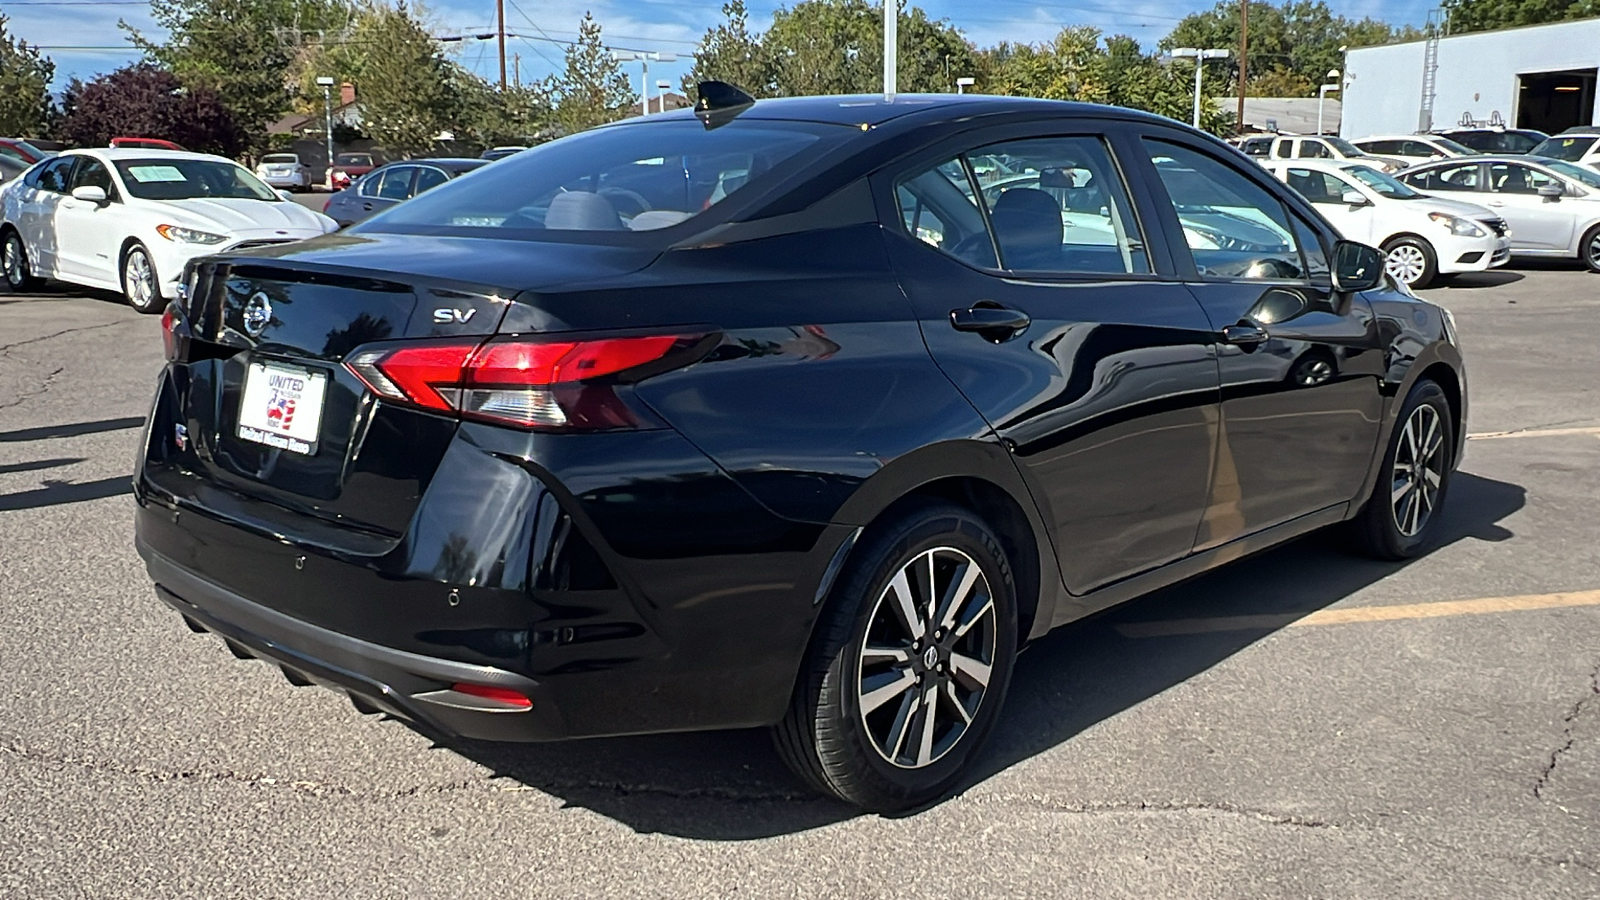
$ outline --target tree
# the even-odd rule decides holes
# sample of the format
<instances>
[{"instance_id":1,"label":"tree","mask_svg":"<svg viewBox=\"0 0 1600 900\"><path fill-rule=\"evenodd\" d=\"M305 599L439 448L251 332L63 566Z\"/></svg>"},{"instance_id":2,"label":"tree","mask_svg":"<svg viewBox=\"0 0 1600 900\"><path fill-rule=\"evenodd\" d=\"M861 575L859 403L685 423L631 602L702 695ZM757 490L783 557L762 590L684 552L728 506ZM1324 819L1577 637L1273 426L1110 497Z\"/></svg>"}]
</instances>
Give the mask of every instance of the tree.
<instances>
[{"instance_id":1,"label":"tree","mask_svg":"<svg viewBox=\"0 0 1600 900\"><path fill-rule=\"evenodd\" d=\"M39 135L47 128L52 111L49 89L55 70L53 61L25 42L13 39L7 31L7 18L0 13L0 134L26 136Z\"/></svg>"},{"instance_id":2,"label":"tree","mask_svg":"<svg viewBox=\"0 0 1600 900\"><path fill-rule=\"evenodd\" d=\"M186 86L213 91L248 133L252 149L265 147L265 127L288 111L291 99L287 76L291 62L296 58L306 37L348 21L348 7L344 0L151 0L151 16L169 34L158 43L124 23L133 43L144 51L146 58L171 72Z\"/></svg>"},{"instance_id":3,"label":"tree","mask_svg":"<svg viewBox=\"0 0 1600 900\"><path fill-rule=\"evenodd\" d=\"M358 9L348 45L352 53L346 65L357 91L363 129L390 152L409 153L430 149L442 132L453 131L463 104L456 66L442 55L434 39L401 1L395 8L370 0Z\"/></svg>"},{"instance_id":4,"label":"tree","mask_svg":"<svg viewBox=\"0 0 1600 900\"><path fill-rule=\"evenodd\" d=\"M863 0L802 0L791 9L776 10L772 27L762 36L762 45L773 67L772 93L779 96L877 92L882 90L883 7ZM954 89L953 78L974 69L974 46L956 29L943 20L931 21L923 10L914 7L898 15L897 87L904 92L947 92Z\"/></svg>"},{"instance_id":5,"label":"tree","mask_svg":"<svg viewBox=\"0 0 1600 900\"><path fill-rule=\"evenodd\" d=\"M1443 5L1449 14L1450 30L1454 33L1477 31L1556 22L1600 15L1600 0L1445 0Z\"/></svg>"},{"instance_id":6,"label":"tree","mask_svg":"<svg viewBox=\"0 0 1600 900\"><path fill-rule=\"evenodd\" d=\"M554 101L554 118L559 128L567 133L572 133L624 118L637 101L619 62L603 45L600 24L587 12L580 25L579 39L565 50L565 71L547 81L545 88Z\"/></svg>"},{"instance_id":7,"label":"tree","mask_svg":"<svg viewBox=\"0 0 1600 900\"><path fill-rule=\"evenodd\" d=\"M751 33L748 26L748 11L743 0L731 0L721 8L727 21L708 30L694 56L694 65L681 81L685 94L690 97L695 85L702 81L717 80L734 85L757 97L775 94L773 63L758 34Z\"/></svg>"},{"instance_id":8,"label":"tree","mask_svg":"<svg viewBox=\"0 0 1600 900\"><path fill-rule=\"evenodd\" d=\"M218 95L206 88L185 88L174 75L147 62L125 67L86 83L73 79L63 93L63 116L56 132L62 140L83 146L107 146L111 137L129 134L166 138L191 149L234 157L246 146L246 135Z\"/></svg>"}]
</instances>

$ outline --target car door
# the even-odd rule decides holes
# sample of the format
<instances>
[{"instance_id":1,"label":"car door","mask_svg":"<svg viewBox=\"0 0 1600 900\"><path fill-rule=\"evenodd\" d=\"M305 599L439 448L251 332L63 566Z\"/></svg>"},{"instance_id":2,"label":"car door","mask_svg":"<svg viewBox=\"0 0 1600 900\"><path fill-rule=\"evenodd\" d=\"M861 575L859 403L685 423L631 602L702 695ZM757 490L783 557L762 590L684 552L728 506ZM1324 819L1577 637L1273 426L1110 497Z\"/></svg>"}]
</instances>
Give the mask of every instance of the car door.
<instances>
[{"instance_id":1,"label":"car door","mask_svg":"<svg viewBox=\"0 0 1600 900\"><path fill-rule=\"evenodd\" d=\"M435 166L418 166L416 176L410 196L415 196L447 182L450 178L449 174Z\"/></svg>"},{"instance_id":2,"label":"car door","mask_svg":"<svg viewBox=\"0 0 1600 900\"><path fill-rule=\"evenodd\" d=\"M54 214L54 231L59 240L58 273L64 278L114 284L118 278L117 265L121 241L128 236L124 205L107 166L96 158L83 156L73 171L68 194L60 199ZM99 187L107 193L108 201L100 204L75 199L70 194L70 190L87 186Z\"/></svg>"},{"instance_id":3,"label":"car door","mask_svg":"<svg viewBox=\"0 0 1600 900\"><path fill-rule=\"evenodd\" d=\"M1066 586L1076 595L1189 554L1206 500L1217 415L1218 386L1209 323L1195 298L1177 280L1160 234L1134 215L1134 200L1106 138L1117 128L1076 119L1056 132L1046 126L1029 126L947 144L898 170L883 191L894 198L888 225L891 261L914 307L935 360L1005 442L1051 528ZM1008 166L977 173L974 157L1006 159Z\"/></svg>"},{"instance_id":4,"label":"car door","mask_svg":"<svg viewBox=\"0 0 1600 900\"><path fill-rule=\"evenodd\" d=\"M44 164L33 180L31 191L22 204L17 225L28 251L30 264L34 274L52 278L58 271L58 245L54 219L57 209L66 195L73 168L79 158L75 155L60 157Z\"/></svg>"},{"instance_id":5,"label":"car door","mask_svg":"<svg viewBox=\"0 0 1600 900\"><path fill-rule=\"evenodd\" d=\"M1571 246L1575 224L1573 205L1554 198L1541 197L1538 192L1541 187L1558 184L1565 189L1564 183L1529 166L1511 162L1496 162L1488 165L1488 182L1489 192L1486 205L1503 217L1510 226L1514 250L1548 250L1565 251Z\"/></svg>"},{"instance_id":6,"label":"car door","mask_svg":"<svg viewBox=\"0 0 1600 900\"><path fill-rule=\"evenodd\" d=\"M369 215L374 215L403 201L411 196L412 183L416 170L416 166L402 165L386 166L372 174L377 177L371 179L371 186L362 192L362 210Z\"/></svg>"},{"instance_id":7,"label":"car door","mask_svg":"<svg viewBox=\"0 0 1600 900\"><path fill-rule=\"evenodd\" d=\"M1357 186L1338 175L1319 169L1291 166L1286 168L1286 183L1310 203L1347 239L1374 245L1387 235L1375 234L1376 207ZM1353 205L1344 201L1347 193L1360 194L1366 202L1361 205Z\"/></svg>"},{"instance_id":8,"label":"car door","mask_svg":"<svg viewBox=\"0 0 1600 900\"><path fill-rule=\"evenodd\" d=\"M1163 194L1157 213L1168 232L1184 236L1173 250L1177 263L1213 327L1222 392L1219 441L1207 509L1195 548L1199 551L1355 499L1365 479L1377 444L1382 403L1383 343L1369 305L1359 296L1333 294L1328 264L1334 236L1305 209L1269 187L1272 182L1183 133L1151 128L1142 137L1145 153L1139 164Z\"/></svg>"}]
</instances>

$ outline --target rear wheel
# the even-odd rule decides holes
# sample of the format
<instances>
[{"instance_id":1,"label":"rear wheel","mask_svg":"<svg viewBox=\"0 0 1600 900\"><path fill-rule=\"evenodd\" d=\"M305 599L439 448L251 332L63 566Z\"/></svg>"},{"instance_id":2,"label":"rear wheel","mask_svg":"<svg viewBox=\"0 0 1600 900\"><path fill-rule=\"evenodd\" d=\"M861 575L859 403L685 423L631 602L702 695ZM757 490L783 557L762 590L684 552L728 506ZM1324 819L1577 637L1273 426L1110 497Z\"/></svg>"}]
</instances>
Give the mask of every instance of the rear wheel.
<instances>
[{"instance_id":1,"label":"rear wheel","mask_svg":"<svg viewBox=\"0 0 1600 900\"><path fill-rule=\"evenodd\" d=\"M952 505L930 504L910 511L865 538L830 598L799 677L788 714L773 732L779 752L794 771L816 788L871 811L888 812L915 807L938 798L956 786L995 723L1008 686L1017 645L1016 597L1012 574L994 533L970 511Z\"/></svg>"},{"instance_id":2,"label":"rear wheel","mask_svg":"<svg viewBox=\"0 0 1600 900\"><path fill-rule=\"evenodd\" d=\"M124 296L132 307L141 312L152 313L160 310L164 302L160 292L156 272L147 250L140 244L135 244L124 253L122 269L122 285Z\"/></svg>"},{"instance_id":3,"label":"rear wheel","mask_svg":"<svg viewBox=\"0 0 1600 900\"><path fill-rule=\"evenodd\" d=\"M1585 263L1592 272L1600 273L1600 225L1596 225L1587 232L1582 239L1580 246L1580 256Z\"/></svg>"},{"instance_id":4,"label":"rear wheel","mask_svg":"<svg viewBox=\"0 0 1600 900\"><path fill-rule=\"evenodd\" d=\"M22 292L35 288L38 280L32 275L25 248L18 231L7 229L0 244L0 263L8 288L13 292Z\"/></svg>"},{"instance_id":5,"label":"rear wheel","mask_svg":"<svg viewBox=\"0 0 1600 900\"><path fill-rule=\"evenodd\" d=\"M1385 269L1392 277L1413 289L1422 289L1427 287L1438 277L1437 256L1431 245L1423 239L1414 237L1400 237L1387 242L1382 249L1385 256Z\"/></svg>"},{"instance_id":6,"label":"rear wheel","mask_svg":"<svg viewBox=\"0 0 1600 900\"><path fill-rule=\"evenodd\" d=\"M1452 474L1455 439L1448 402L1441 388L1432 380L1422 379L1410 391L1389 441L1380 476L1363 510L1350 524L1359 549L1366 555L1386 560L1403 560L1418 556L1437 534L1440 514Z\"/></svg>"}]
</instances>

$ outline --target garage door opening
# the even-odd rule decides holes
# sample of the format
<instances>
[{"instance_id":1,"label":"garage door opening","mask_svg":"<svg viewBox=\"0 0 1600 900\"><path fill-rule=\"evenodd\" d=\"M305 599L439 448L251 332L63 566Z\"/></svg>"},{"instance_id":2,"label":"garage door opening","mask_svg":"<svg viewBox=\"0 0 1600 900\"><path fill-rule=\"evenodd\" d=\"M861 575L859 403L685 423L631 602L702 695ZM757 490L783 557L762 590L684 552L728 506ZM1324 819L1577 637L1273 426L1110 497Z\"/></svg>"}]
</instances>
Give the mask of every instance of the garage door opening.
<instances>
[{"instance_id":1,"label":"garage door opening","mask_svg":"<svg viewBox=\"0 0 1600 900\"><path fill-rule=\"evenodd\" d=\"M1553 72L1520 74L1517 127L1537 129L1553 135L1570 127L1592 125L1597 73L1595 68Z\"/></svg>"}]
</instances>

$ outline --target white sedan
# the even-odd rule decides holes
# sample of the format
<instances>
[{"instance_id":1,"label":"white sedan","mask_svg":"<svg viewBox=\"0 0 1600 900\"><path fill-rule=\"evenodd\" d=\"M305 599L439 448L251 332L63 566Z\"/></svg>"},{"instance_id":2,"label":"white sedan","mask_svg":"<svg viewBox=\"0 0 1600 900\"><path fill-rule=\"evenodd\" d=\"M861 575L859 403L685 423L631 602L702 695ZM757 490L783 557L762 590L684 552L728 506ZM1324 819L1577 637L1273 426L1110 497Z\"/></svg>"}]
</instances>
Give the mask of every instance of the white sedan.
<instances>
[{"instance_id":1,"label":"white sedan","mask_svg":"<svg viewBox=\"0 0 1600 900\"><path fill-rule=\"evenodd\" d=\"M1386 257L1386 271L1414 290L1426 287L1441 275L1480 271L1506 264L1510 256L1509 227L1503 218L1483 206L1427 196L1383 173L1359 164L1338 161L1270 160L1263 165L1309 200L1345 238L1380 248Z\"/></svg>"},{"instance_id":2,"label":"white sedan","mask_svg":"<svg viewBox=\"0 0 1600 900\"><path fill-rule=\"evenodd\" d=\"M256 169L256 175L271 187L288 189L292 191L310 189L312 185L310 171L294 153L275 153L264 156Z\"/></svg>"},{"instance_id":3,"label":"white sedan","mask_svg":"<svg viewBox=\"0 0 1600 900\"><path fill-rule=\"evenodd\" d=\"M13 291L25 290L36 278L51 278L87 286L120 291L137 310L156 313L177 295L178 282L189 259L212 253L292 242L332 232L338 227L332 219L284 198L243 167L222 157L187 152L115 148L69 151L38 164L0 192L0 255L5 279Z\"/></svg>"}]
</instances>

